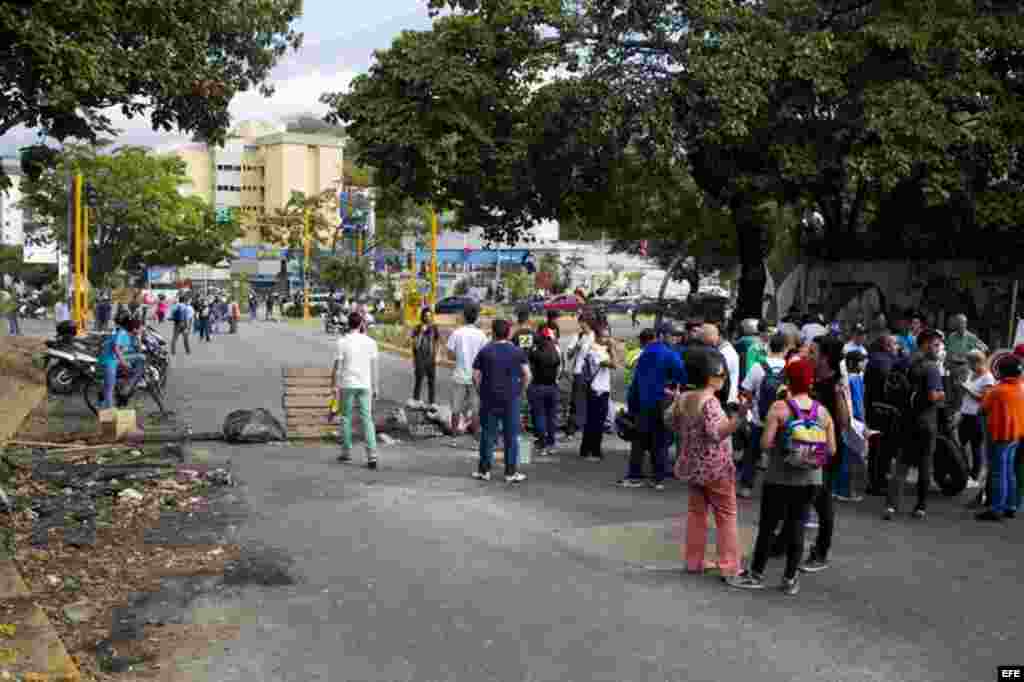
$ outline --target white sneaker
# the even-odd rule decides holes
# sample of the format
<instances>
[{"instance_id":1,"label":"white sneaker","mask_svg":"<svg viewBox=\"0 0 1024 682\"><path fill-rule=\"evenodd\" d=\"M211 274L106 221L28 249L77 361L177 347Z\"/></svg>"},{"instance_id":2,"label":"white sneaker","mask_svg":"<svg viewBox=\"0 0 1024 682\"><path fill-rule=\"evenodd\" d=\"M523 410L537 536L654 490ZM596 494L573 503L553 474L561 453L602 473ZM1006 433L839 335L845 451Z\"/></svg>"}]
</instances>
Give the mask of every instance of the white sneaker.
<instances>
[{"instance_id":1,"label":"white sneaker","mask_svg":"<svg viewBox=\"0 0 1024 682\"><path fill-rule=\"evenodd\" d=\"M505 483L518 483L526 480L526 475L520 472L510 475L505 475Z\"/></svg>"},{"instance_id":2,"label":"white sneaker","mask_svg":"<svg viewBox=\"0 0 1024 682\"><path fill-rule=\"evenodd\" d=\"M979 481L975 479L969 479L967 485L967 489L973 489L980 488L981 485Z\"/></svg>"},{"instance_id":3,"label":"white sneaker","mask_svg":"<svg viewBox=\"0 0 1024 682\"><path fill-rule=\"evenodd\" d=\"M749 487L741 487L737 494L737 496L741 498L748 499L752 497L752 489Z\"/></svg>"},{"instance_id":4,"label":"white sneaker","mask_svg":"<svg viewBox=\"0 0 1024 682\"><path fill-rule=\"evenodd\" d=\"M472 478L479 480L486 481L491 481L491 472L486 472L482 473L482 472L477 471L472 473Z\"/></svg>"}]
</instances>

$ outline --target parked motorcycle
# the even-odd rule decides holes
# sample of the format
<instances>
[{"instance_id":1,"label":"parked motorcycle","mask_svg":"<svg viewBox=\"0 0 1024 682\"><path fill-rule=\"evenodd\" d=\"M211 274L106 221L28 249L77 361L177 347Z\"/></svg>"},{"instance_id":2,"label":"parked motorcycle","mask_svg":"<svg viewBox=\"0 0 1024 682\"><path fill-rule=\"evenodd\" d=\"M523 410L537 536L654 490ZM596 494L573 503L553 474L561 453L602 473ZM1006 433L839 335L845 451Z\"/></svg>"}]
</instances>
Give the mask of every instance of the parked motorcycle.
<instances>
[{"instance_id":1,"label":"parked motorcycle","mask_svg":"<svg viewBox=\"0 0 1024 682\"><path fill-rule=\"evenodd\" d=\"M142 376L135 382L131 382L131 371L122 367L118 369L117 380L114 389L114 401L117 408L124 408L128 406L136 391L140 389L148 393L157 405L161 413L166 415L166 409L164 405L160 374L153 365L146 363ZM97 363L92 366L92 371L87 380L82 387L82 394L88 407L94 414L98 415L103 396L104 376L104 369Z\"/></svg>"},{"instance_id":2,"label":"parked motorcycle","mask_svg":"<svg viewBox=\"0 0 1024 682\"><path fill-rule=\"evenodd\" d=\"M47 385L51 394L64 395L73 393L80 385L88 371L86 366L95 362L101 351L103 335L92 335L84 337L77 337L77 326L72 322L66 321L58 324L56 338L46 341L47 348L44 357L47 374Z\"/></svg>"}]
</instances>

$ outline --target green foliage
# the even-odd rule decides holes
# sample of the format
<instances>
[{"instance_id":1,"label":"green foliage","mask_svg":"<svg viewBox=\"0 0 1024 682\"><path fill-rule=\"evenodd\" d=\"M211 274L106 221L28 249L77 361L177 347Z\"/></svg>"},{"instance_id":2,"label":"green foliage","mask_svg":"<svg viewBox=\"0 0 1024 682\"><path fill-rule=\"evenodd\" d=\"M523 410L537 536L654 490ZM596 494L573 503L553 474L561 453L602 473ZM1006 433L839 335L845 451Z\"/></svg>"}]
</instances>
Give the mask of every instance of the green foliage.
<instances>
[{"instance_id":1,"label":"green foliage","mask_svg":"<svg viewBox=\"0 0 1024 682\"><path fill-rule=\"evenodd\" d=\"M532 293L533 285L533 277L525 272L517 271L519 272L507 272L502 274L502 282L504 283L509 301L520 301L525 299Z\"/></svg>"},{"instance_id":2,"label":"green foliage","mask_svg":"<svg viewBox=\"0 0 1024 682\"><path fill-rule=\"evenodd\" d=\"M237 223L217 223L212 208L198 197L183 197L177 189L188 182L184 162L174 156L158 156L141 147L123 147L106 154L96 147L69 145L62 152L55 168L44 170L37 181L27 180L22 187L24 194L22 204L34 212L38 220L26 226L26 238L33 243L57 242L66 248L67 240L68 173L80 173L96 190L97 202L90 219L90 277L102 287L116 271L134 271L151 264L183 265L189 262L214 264L228 257L230 244L242 234Z\"/></svg>"},{"instance_id":3,"label":"green foliage","mask_svg":"<svg viewBox=\"0 0 1024 682\"><path fill-rule=\"evenodd\" d=\"M371 286L374 280L370 259L349 256L327 258L321 263L320 272L320 279L322 283L331 288L338 289L357 296L367 291Z\"/></svg>"},{"instance_id":4,"label":"green foliage","mask_svg":"<svg viewBox=\"0 0 1024 682\"><path fill-rule=\"evenodd\" d=\"M0 136L17 126L37 129L58 141L74 138L91 142L115 133L108 109L116 106L127 117L148 116L155 129L187 131L215 143L222 142L230 123L228 105L236 94L256 88L268 96L273 89L264 84L272 68L288 50L298 48L302 39L289 25L301 13L301 0L226 1L211 4L202 0L149 0L137 3L107 2L96 0L69 3L52 0L35 0L24 3L2 3L0 12L0 89L4 94L0 109Z\"/></svg>"}]
</instances>

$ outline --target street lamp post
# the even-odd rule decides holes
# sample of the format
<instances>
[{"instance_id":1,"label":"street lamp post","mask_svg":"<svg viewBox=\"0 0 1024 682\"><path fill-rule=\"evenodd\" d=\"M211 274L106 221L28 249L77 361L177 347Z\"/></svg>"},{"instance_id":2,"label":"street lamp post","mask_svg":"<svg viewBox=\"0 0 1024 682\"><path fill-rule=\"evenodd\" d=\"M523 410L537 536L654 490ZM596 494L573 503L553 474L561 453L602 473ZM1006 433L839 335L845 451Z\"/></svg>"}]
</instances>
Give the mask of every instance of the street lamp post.
<instances>
[{"instance_id":1,"label":"street lamp post","mask_svg":"<svg viewBox=\"0 0 1024 682\"><path fill-rule=\"evenodd\" d=\"M304 269L303 273L304 291L304 302L303 315L305 321L311 319L310 302L309 279L310 254L311 250L311 218L309 209L307 207L304 218L305 222L304 239Z\"/></svg>"}]
</instances>

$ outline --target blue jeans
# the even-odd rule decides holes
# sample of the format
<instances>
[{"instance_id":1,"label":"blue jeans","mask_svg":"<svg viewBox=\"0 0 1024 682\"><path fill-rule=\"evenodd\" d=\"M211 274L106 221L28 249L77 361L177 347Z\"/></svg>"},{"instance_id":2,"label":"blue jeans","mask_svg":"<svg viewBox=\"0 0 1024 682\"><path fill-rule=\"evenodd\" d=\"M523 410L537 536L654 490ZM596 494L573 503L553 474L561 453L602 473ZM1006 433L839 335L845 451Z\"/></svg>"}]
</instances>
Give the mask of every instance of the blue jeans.
<instances>
[{"instance_id":1,"label":"blue jeans","mask_svg":"<svg viewBox=\"0 0 1024 682\"><path fill-rule=\"evenodd\" d=\"M520 422L520 400L517 398L508 403L495 405L482 404L480 415L481 425L481 434L479 454L479 472L484 473L489 472L493 463L494 450L499 426L503 428L505 451L504 455L505 463L505 474L508 476L516 473L518 461L518 441Z\"/></svg>"},{"instance_id":2,"label":"blue jeans","mask_svg":"<svg viewBox=\"0 0 1024 682\"><path fill-rule=\"evenodd\" d=\"M560 395L559 388L555 385L542 385L532 384L528 390L528 395L537 443L545 447L552 447L555 443L555 434L558 424L558 414Z\"/></svg>"},{"instance_id":3,"label":"blue jeans","mask_svg":"<svg viewBox=\"0 0 1024 682\"><path fill-rule=\"evenodd\" d=\"M1009 511L1016 511L1019 505L1015 467L1018 445L1018 441L990 443L989 451L991 510L997 513L1003 513Z\"/></svg>"},{"instance_id":4,"label":"blue jeans","mask_svg":"<svg viewBox=\"0 0 1024 682\"><path fill-rule=\"evenodd\" d=\"M634 440L631 442L627 478L633 480L640 480L644 478L644 469L645 459L649 455L652 461L652 475L656 481L660 482L669 477L668 466L668 451L671 440L671 434L665 427L660 407L656 405L653 407L639 410L634 416L636 426Z\"/></svg>"},{"instance_id":5,"label":"blue jeans","mask_svg":"<svg viewBox=\"0 0 1024 682\"><path fill-rule=\"evenodd\" d=\"M837 467L832 487L829 493L844 497L849 497L851 492L850 483L850 454L840 435L837 439L837 451L836 456L838 460Z\"/></svg>"},{"instance_id":6,"label":"blue jeans","mask_svg":"<svg viewBox=\"0 0 1024 682\"><path fill-rule=\"evenodd\" d=\"M8 318L9 326L9 335L15 336L16 335L20 335L20 326L18 318L13 316Z\"/></svg>"},{"instance_id":7,"label":"blue jeans","mask_svg":"<svg viewBox=\"0 0 1024 682\"><path fill-rule=\"evenodd\" d=\"M102 401L98 407L105 409L115 407L114 400L114 390L117 383L118 365L116 361L103 365L104 371L104 379ZM143 375L144 369L144 358L137 355L126 355L126 361L131 365L131 374L129 380L129 385L133 387Z\"/></svg>"}]
</instances>

